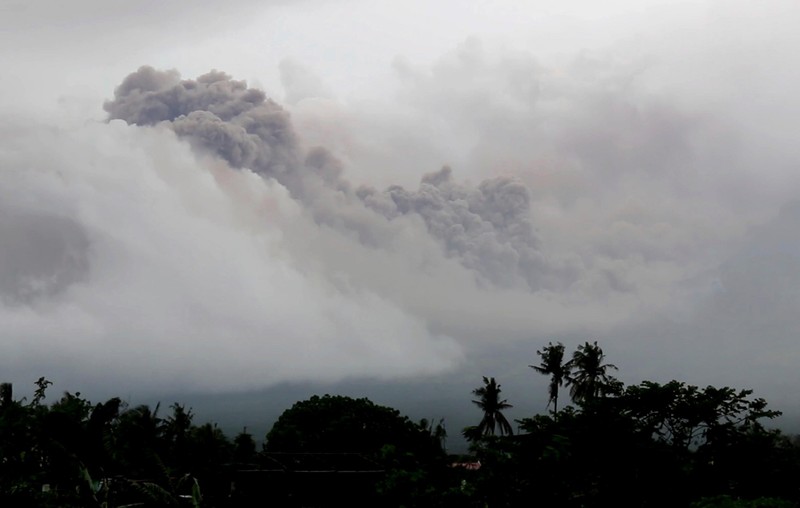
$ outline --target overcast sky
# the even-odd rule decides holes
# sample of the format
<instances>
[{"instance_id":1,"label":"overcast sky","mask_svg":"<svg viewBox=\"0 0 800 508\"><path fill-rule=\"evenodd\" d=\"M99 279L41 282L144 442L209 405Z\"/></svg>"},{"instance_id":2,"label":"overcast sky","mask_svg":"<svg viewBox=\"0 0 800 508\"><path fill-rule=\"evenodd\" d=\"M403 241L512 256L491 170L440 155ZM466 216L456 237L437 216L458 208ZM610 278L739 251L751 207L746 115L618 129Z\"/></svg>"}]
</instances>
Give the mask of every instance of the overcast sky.
<instances>
[{"instance_id":1,"label":"overcast sky","mask_svg":"<svg viewBox=\"0 0 800 508\"><path fill-rule=\"evenodd\" d=\"M546 381L526 367L548 341L562 340L570 350L585 340L599 340L627 383L651 379L754 388L777 408L797 416L800 348L800 152L795 121L800 116L799 5L795 0L654 1L423 1L121 2L79 0L71 2L7 1L0 6L0 367L3 378L26 386L43 374L61 388L100 393L245 392L286 383L368 383L451 382L466 401L482 375L496 376L521 414L545 409Z\"/></svg>"}]
</instances>

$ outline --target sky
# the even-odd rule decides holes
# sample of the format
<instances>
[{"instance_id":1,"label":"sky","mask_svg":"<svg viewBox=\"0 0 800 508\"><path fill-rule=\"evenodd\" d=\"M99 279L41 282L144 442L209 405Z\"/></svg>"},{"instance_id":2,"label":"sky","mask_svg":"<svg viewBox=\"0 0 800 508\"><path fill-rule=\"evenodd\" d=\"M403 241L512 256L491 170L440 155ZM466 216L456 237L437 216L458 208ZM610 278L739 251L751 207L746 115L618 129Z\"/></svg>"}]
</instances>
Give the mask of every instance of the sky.
<instances>
[{"instance_id":1,"label":"sky","mask_svg":"<svg viewBox=\"0 0 800 508\"><path fill-rule=\"evenodd\" d=\"M251 401L333 391L372 397L417 416L469 418L470 394L484 375L497 377L518 418L545 410L547 380L528 368L548 341L562 341L569 349L597 339L625 383L679 379L694 384L750 388L786 413L782 425L800 428L797 362L800 358L800 150L794 127L800 111L799 4L792 0L628 1L387 1L333 0L194 2L11 1L0 6L0 345L1 377L25 387L44 374L61 390L153 400L184 394L211 414L241 417Z\"/></svg>"}]
</instances>

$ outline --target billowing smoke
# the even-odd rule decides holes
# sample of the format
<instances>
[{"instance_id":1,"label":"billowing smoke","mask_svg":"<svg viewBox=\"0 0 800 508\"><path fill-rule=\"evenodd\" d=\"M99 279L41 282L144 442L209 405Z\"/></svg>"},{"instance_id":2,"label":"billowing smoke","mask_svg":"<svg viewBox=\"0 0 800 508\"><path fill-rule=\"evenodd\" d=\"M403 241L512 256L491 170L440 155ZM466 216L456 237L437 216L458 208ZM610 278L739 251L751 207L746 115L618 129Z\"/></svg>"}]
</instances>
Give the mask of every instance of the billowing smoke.
<instances>
[{"instance_id":1,"label":"billowing smoke","mask_svg":"<svg viewBox=\"0 0 800 508\"><path fill-rule=\"evenodd\" d=\"M222 390L264 386L287 381L331 381L356 376L391 378L429 374L453 368L463 357L461 346L448 336L431 330L429 324L376 292L349 284L295 258L285 229L302 238L324 238L327 230L309 220L281 186L246 171L235 171L217 158L199 157L169 129L142 129L113 120L64 130L17 124L0 155L0 310L0 366L6 379L25 381L42 375L78 386L93 385L115 390ZM347 251L350 257L360 255L357 245Z\"/></svg>"},{"instance_id":2,"label":"billowing smoke","mask_svg":"<svg viewBox=\"0 0 800 508\"><path fill-rule=\"evenodd\" d=\"M371 211L390 221L402 216L415 215L421 218L432 236L440 242L445 253L473 271L479 283L511 288L541 289L560 285L559 277L544 277L554 272L541 254L531 221L530 191L518 180L511 177L497 177L481 182L476 188L457 183L448 167L424 176L417 192L394 185L383 191L363 186L356 188L343 178L341 165L326 149L317 147L303 155L287 112L260 91L253 89L221 72L213 71L194 80L181 80L176 72L143 67L127 77L115 91L115 98L104 105L110 117L138 125L167 125L180 137L188 139L197 149L217 155L236 168L246 168L280 183L309 209L317 221L356 234L363 243L379 248L386 247L392 226L367 215Z\"/></svg>"},{"instance_id":3,"label":"billowing smoke","mask_svg":"<svg viewBox=\"0 0 800 508\"><path fill-rule=\"evenodd\" d=\"M530 193L526 186L516 179L500 177L483 181L476 189L455 182L450 167L444 167L439 171L424 176L418 190L414 192L395 185L382 192L366 187L359 188L357 193L367 206L390 219L414 212L422 217L432 235L442 241L446 254L459 259L464 266L474 270L491 283L504 287L521 287L538 288L541 284L542 268L545 262L537 247L538 242L531 222Z\"/></svg>"},{"instance_id":4,"label":"billowing smoke","mask_svg":"<svg viewBox=\"0 0 800 508\"><path fill-rule=\"evenodd\" d=\"M295 170L297 153L295 136L287 113L261 91L248 88L244 82L235 80L221 72L213 71L194 80L181 80L176 71L161 72L145 66L127 77L115 91L115 100L105 103L111 119L121 119L136 125L153 125L163 122L170 122L174 131L180 136L187 137L201 147L211 150L236 168L246 167L260 174L274 177L286 184L286 174Z\"/></svg>"},{"instance_id":5,"label":"billowing smoke","mask_svg":"<svg viewBox=\"0 0 800 508\"><path fill-rule=\"evenodd\" d=\"M481 375L498 376L517 408L539 396L544 410L545 382L527 368L543 343L599 340L628 381L673 379L756 388L754 374L774 392L791 394L798 348L798 248L800 177L795 127L800 108L794 51L800 44L800 4L795 0L605 3L589 10L585 2L438 2L428 17L414 14L429 5L419 0L388 9L384 2L250 2L222 10L205 0L183 10L161 1L151 9L99 8L96 0L27 3L1 15L0 144L0 369L3 379L25 384L44 374L69 390L101 386L113 391L242 389L292 381L417 377L438 373L461 380L451 397L460 401ZM192 78L211 68L227 69L193 79L145 67L123 80L141 62L179 66ZM800 407L796 395L777 407Z\"/></svg>"}]
</instances>

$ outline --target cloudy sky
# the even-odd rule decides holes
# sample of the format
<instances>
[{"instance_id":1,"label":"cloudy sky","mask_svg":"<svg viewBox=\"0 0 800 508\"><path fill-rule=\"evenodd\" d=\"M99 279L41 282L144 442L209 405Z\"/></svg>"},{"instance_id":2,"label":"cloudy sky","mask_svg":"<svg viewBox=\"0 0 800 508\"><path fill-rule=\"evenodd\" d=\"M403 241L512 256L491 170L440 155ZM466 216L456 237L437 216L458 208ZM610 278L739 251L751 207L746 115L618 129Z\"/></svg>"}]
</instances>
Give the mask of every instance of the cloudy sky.
<instances>
[{"instance_id":1,"label":"cloudy sky","mask_svg":"<svg viewBox=\"0 0 800 508\"><path fill-rule=\"evenodd\" d=\"M482 375L496 376L520 416L545 409L546 380L526 367L550 339L573 347L597 339L626 382L654 379L753 388L795 423L800 415L800 312L800 151L795 124L800 112L800 65L794 53L800 45L800 4L792 0L514 2L501 0L372 2L357 0L182 2L12 1L0 5L0 350L2 378L26 386L43 374L65 389L156 398L165 393L261 393L287 386L379 396L411 413L426 401L461 398L465 408Z\"/></svg>"}]
</instances>

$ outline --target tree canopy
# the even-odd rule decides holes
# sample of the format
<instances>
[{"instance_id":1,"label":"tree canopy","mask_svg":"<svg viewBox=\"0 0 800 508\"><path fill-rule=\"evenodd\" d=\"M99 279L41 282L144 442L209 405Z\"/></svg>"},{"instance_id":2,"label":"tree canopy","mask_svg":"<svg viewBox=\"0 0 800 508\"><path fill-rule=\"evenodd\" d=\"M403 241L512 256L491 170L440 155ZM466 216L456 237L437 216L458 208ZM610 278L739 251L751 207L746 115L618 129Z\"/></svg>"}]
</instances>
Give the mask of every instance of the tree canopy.
<instances>
[{"instance_id":1,"label":"tree canopy","mask_svg":"<svg viewBox=\"0 0 800 508\"><path fill-rule=\"evenodd\" d=\"M591 344L587 342L577 347L566 367L568 372L566 376L567 384L570 388L570 395L573 401L579 404L591 402L597 398L613 393L621 387L621 383L608 373L609 370L617 370L616 365L603 363L605 359L605 354L596 341Z\"/></svg>"},{"instance_id":2,"label":"tree canopy","mask_svg":"<svg viewBox=\"0 0 800 508\"><path fill-rule=\"evenodd\" d=\"M396 409L378 405L366 398L326 395L320 397L315 395L304 401L297 402L280 416L266 437L265 449L270 452L352 452L376 454L387 444L405 449L419 450L429 446L431 441L429 432L402 415Z\"/></svg>"},{"instance_id":3,"label":"tree canopy","mask_svg":"<svg viewBox=\"0 0 800 508\"><path fill-rule=\"evenodd\" d=\"M570 364L564 361L565 346L560 342L554 345L550 343L541 350L537 350L537 355L541 357L541 362L539 366L528 365L540 374L547 375L551 377L548 389L548 406L552 403L554 413L558 413L558 397L560 388L568 377L570 370Z\"/></svg>"},{"instance_id":4,"label":"tree canopy","mask_svg":"<svg viewBox=\"0 0 800 508\"><path fill-rule=\"evenodd\" d=\"M471 400L482 412L480 424L466 428L471 456L449 458L444 451L444 420L414 422L394 408L378 405L368 399L334 395L315 396L294 404L275 422L261 451L245 427L232 443L214 423L195 424L192 409L175 402L166 411L160 404L131 406L117 398L94 404L77 393L66 392L52 403L44 403L51 382L40 377L31 401L14 399L11 384L0 385L0 506L116 508L138 506L190 506L207 508L245 505L300 506L337 506L342 505L414 507L558 506L562 507L797 508L800 497L796 484L800 471L800 441L765 425L780 414L750 390L708 386L703 388L677 380L661 383L645 380L627 387L608 373L615 369L596 342L579 345L566 364L564 345L551 343L537 352L542 362L533 369L550 377L547 396L554 409L517 420L519 431L514 435L503 411L511 407L495 377L483 377ZM559 378L568 383L575 406L557 407Z\"/></svg>"},{"instance_id":5,"label":"tree canopy","mask_svg":"<svg viewBox=\"0 0 800 508\"><path fill-rule=\"evenodd\" d=\"M483 417L477 426L465 430L464 435L469 439L475 439L475 437L488 435L494 436L497 429L501 435L509 435L513 434L513 430L510 424L501 411L513 407L506 399L500 399L501 385L497 383L494 377L488 378L483 376L483 385L475 389L472 393L479 398L471 401L483 411Z\"/></svg>"}]
</instances>

